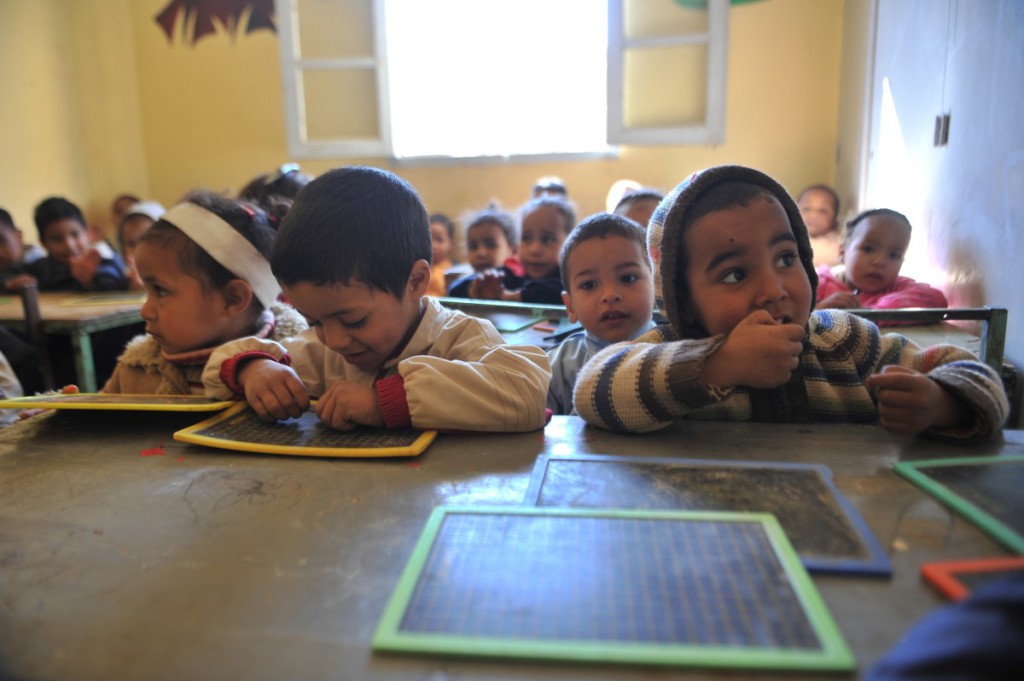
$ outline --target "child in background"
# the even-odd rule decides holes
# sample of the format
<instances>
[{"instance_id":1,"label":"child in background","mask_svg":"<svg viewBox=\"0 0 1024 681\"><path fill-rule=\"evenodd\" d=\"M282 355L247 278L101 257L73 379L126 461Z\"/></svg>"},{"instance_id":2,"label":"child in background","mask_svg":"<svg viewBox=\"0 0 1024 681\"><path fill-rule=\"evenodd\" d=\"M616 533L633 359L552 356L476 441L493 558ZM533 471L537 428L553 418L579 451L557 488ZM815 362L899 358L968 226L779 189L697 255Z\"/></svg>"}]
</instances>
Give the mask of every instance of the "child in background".
<instances>
[{"instance_id":1,"label":"child in background","mask_svg":"<svg viewBox=\"0 0 1024 681\"><path fill-rule=\"evenodd\" d=\"M401 178L377 168L347 167L326 172L308 185L285 217L272 250L271 265L287 296L310 322L311 330L282 343L250 338L230 343L214 352L203 375L209 397L222 399L241 393L262 418L280 419L300 416L316 398L316 414L326 426L346 430L358 425L484 431L526 431L541 428L546 420L545 400L550 374L546 355L537 347L507 345L490 322L444 308L426 294L429 281L431 246L427 212L414 189Z\"/></svg>"},{"instance_id":2,"label":"child in background","mask_svg":"<svg viewBox=\"0 0 1024 681\"><path fill-rule=\"evenodd\" d=\"M455 281L449 288L448 296L468 298L470 287L480 273L505 267L521 275L522 270L518 260L515 256L518 244L518 231L514 216L492 205L487 208L472 215L464 220L466 239L466 254L474 272Z\"/></svg>"},{"instance_id":3,"label":"child in background","mask_svg":"<svg viewBox=\"0 0 1024 681\"><path fill-rule=\"evenodd\" d=\"M429 219L432 247L431 274L428 295L435 296L445 296L448 288L446 278L447 272L452 266L451 253L455 236L455 227L453 222L446 216L442 214L432 214Z\"/></svg>"},{"instance_id":4,"label":"child in background","mask_svg":"<svg viewBox=\"0 0 1024 681\"><path fill-rule=\"evenodd\" d=\"M29 283L36 283L41 291L58 290L91 291L124 290L126 286L123 263L117 254L111 252L111 257L103 257L99 251L91 245L88 230L81 210L73 203L61 197L49 197L36 206L34 217L41 242L48 255L25 265L24 273L7 279L4 286L9 290L17 290Z\"/></svg>"},{"instance_id":5,"label":"child in background","mask_svg":"<svg viewBox=\"0 0 1024 681\"><path fill-rule=\"evenodd\" d=\"M904 215L889 209L878 209L862 212L847 224L846 237L841 250L841 264L831 268L824 266L818 268L817 308L855 309L860 308L895 309L912 307L931 308L947 308L948 303L944 295L933 287L899 275L911 237L911 225Z\"/></svg>"},{"instance_id":6,"label":"child in background","mask_svg":"<svg viewBox=\"0 0 1024 681\"><path fill-rule=\"evenodd\" d=\"M572 392L579 371L589 358L608 345L635 338L654 327L652 319L654 299L650 262L647 257L645 232L633 221L618 215L599 213L585 220L572 231L562 247L560 258L563 288L562 297L572 322L580 321L585 330L571 335L549 353L552 375L547 404L554 414L573 414Z\"/></svg>"},{"instance_id":7,"label":"child in background","mask_svg":"<svg viewBox=\"0 0 1024 681\"><path fill-rule=\"evenodd\" d=\"M562 285L559 267L559 255L563 242L575 225L575 213L571 204L565 199L553 196L544 196L529 201L522 209L519 257L523 272L518 273L507 266L498 271L479 273L471 283L467 292L470 298L560 305Z\"/></svg>"},{"instance_id":8,"label":"child in background","mask_svg":"<svg viewBox=\"0 0 1024 681\"><path fill-rule=\"evenodd\" d=\"M34 244L24 245L22 232L14 223L13 219L9 212L0 207L0 281L5 281L10 277L23 272L25 265L45 256L45 250Z\"/></svg>"},{"instance_id":9,"label":"child in background","mask_svg":"<svg viewBox=\"0 0 1024 681\"><path fill-rule=\"evenodd\" d=\"M153 201L135 203L126 211L117 226L117 238L121 254L125 264L125 272L128 290L137 291L144 291L144 285L135 266L134 257L141 236L158 220L163 216L166 210L160 203Z\"/></svg>"},{"instance_id":10,"label":"child in background","mask_svg":"<svg viewBox=\"0 0 1024 681\"><path fill-rule=\"evenodd\" d=\"M532 189L531 198L538 198L546 196L552 196L568 198L568 192L565 184L560 177L551 175L538 178Z\"/></svg>"},{"instance_id":11,"label":"child in background","mask_svg":"<svg viewBox=\"0 0 1024 681\"><path fill-rule=\"evenodd\" d=\"M266 211L277 198L287 199L290 204L301 190L310 182L311 178L301 172L300 167L297 163L286 163L273 172L259 175L253 179L239 192L238 200L258 205Z\"/></svg>"},{"instance_id":12,"label":"child in background","mask_svg":"<svg viewBox=\"0 0 1024 681\"><path fill-rule=\"evenodd\" d=\"M616 205L613 211L616 215L623 216L639 224L642 228L646 229L651 216L664 196L660 191L650 188L642 188L626 192Z\"/></svg>"},{"instance_id":13,"label":"child in background","mask_svg":"<svg viewBox=\"0 0 1024 681\"><path fill-rule=\"evenodd\" d=\"M839 262L843 238L839 222L840 199L836 191L827 185L817 184L806 188L797 196L797 203L804 221L807 227L814 256L814 266L819 268L823 265L832 266Z\"/></svg>"},{"instance_id":14,"label":"child in background","mask_svg":"<svg viewBox=\"0 0 1024 681\"><path fill-rule=\"evenodd\" d=\"M620 431L651 431L683 418L787 422L878 423L888 431L910 435L926 432L950 438L989 437L1003 426L1009 407L1000 376L966 350L951 346L936 346L923 350L900 334L881 335L876 324L839 310L813 311L817 282L808 235L797 206L781 186L762 172L738 166L719 166L694 174L669 194L656 211L648 231L648 250L655 269L655 293L670 326L659 326L635 342L609 347L595 356L579 373L573 400L580 415L594 425Z\"/></svg>"},{"instance_id":15,"label":"child in background","mask_svg":"<svg viewBox=\"0 0 1024 681\"><path fill-rule=\"evenodd\" d=\"M111 215L112 219L111 224L116 226L120 224L129 208L141 202L142 199L132 194L125 193L116 196L111 205Z\"/></svg>"},{"instance_id":16,"label":"child in background","mask_svg":"<svg viewBox=\"0 0 1024 681\"><path fill-rule=\"evenodd\" d=\"M141 235L135 255L136 267L148 296L141 310L147 332L129 342L102 392L137 394L203 394L202 370L214 347L242 336L281 339L301 333L307 326L298 313L277 300L280 289L266 261L275 235L264 212L209 192L196 192L165 214Z\"/></svg>"}]
</instances>

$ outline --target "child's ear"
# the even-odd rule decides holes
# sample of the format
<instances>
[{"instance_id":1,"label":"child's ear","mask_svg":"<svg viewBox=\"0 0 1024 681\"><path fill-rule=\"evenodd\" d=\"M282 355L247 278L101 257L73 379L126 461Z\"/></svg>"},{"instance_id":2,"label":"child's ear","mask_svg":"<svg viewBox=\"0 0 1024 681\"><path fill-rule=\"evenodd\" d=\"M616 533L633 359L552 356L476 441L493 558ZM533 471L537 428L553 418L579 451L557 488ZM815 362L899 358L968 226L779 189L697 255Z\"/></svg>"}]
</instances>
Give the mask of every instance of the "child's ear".
<instances>
[{"instance_id":1,"label":"child's ear","mask_svg":"<svg viewBox=\"0 0 1024 681\"><path fill-rule=\"evenodd\" d=\"M573 310L570 296L566 291L562 291L561 296L563 303L567 309L569 321L573 323L577 323L577 317Z\"/></svg>"},{"instance_id":2,"label":"child's ear","mask_svg":"<svg viewBox=\"0 0 1024 681\"><path fill-rule=\"evenodd\" d=\"M420 259L414 262L412 269L407 282L407 291L417 299L425 295L429 286L430 276L430 264L425 260Z\"/></svg>"},{"instance_id":3,"label":"child's ear","mask_svg":"<svg viewBox=\"0 0 1024 681\"><path fill-rule=\"evenodd\" d=\"M254 297L253 289L247 281L240 279L232 279L223 290L225 302L225 312L230 315L234 315L242 313L248 310Z\"/></svg>"},{"instance_id":4,"label":"child's ear","mask_svg":"<svg viewBox=\"0 0 1024 681\"><path fill-rule=\"evenodd\" d=\"M840 244L838 257L838 263L844 264L845 260L845 243Z\"/></svg>"}]
</instances>

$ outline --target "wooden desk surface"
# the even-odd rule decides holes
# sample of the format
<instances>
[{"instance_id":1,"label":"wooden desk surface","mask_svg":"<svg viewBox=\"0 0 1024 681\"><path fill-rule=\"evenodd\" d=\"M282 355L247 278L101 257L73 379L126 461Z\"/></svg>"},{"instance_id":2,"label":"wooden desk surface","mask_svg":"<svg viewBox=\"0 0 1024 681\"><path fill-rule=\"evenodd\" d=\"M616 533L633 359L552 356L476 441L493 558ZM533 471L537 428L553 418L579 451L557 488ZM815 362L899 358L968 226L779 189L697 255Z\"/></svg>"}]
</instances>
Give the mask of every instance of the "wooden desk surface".
<instances>
[{"instance_id":1,"label":"wooden desk surface","mask_svg":"<svg viewBox=\"0 0 1024 681\"><path fill-rule=\"evenodd\" d=\"M537 455L582 453L824 463L832 469L838 487L858 509L893 559L892 579L819 575L813 579L864 671L916 620L943 602L919 577L920 564L930 560L1007 555L1000 545L890 470L894 461L970 454L1024 453L1024 432L1007 430L1000 439L968 449L927 440L896 437L876 427L682 422L663 432L641 436L618 435L590 428L576 417L556 417L542 433L483 436L442 435L420 458L408 460L332 460L235 454L174 442L170 434L195 418L178 415L132 416L69 412L47 414L0 432L0 677L24 679L617 679L722 678L704 671L374 655L369 644L379 618L431 509L437 504L521 504ZM730 679L758 675L737 672Z\"/></svg>"},{"instance_id":2,"label":"wooden desk surface","mask_svg":"<svg viewBox=\"0 0 1024 681\"><path fill-rule=\"evenodd\" d=\"M144 294L108 293L43 292L39 294L40 315L46 325L72 325L120 318L128 316L140 319L138 314L145 299ZM24 313L21 298L17 295L0 295L0 323L7 324L24 321ZM95 304L70 304L80 303L85 300L102 301Z\"/></svg>"}]
</instances>

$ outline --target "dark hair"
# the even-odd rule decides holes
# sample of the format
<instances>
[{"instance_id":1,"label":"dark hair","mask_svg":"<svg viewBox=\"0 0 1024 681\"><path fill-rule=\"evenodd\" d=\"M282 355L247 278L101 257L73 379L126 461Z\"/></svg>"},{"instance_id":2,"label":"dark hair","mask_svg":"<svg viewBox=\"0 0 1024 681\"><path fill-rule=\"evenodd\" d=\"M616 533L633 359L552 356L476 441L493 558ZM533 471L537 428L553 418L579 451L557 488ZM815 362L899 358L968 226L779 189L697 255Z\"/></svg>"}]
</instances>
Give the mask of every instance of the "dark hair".
<instances>
[{"instance_id":1,"label":"dark hair","mask_svg":"<svg viewBox=\"0 0 1024 681\"><path fill-rule=\"evenodd\" d=\"M561 214L564 219L564 226L566 234L569 234L575 226L576 222L576 216L575 209L570 201L562 196L550 195L546 195L531 199L527 203L523 205L520 211L520 223L531 213L542 207L549 206L555 208L557 212Z\"/></svg>"},{"instance_id":2,"label":"dark hair","mask_svg":"<svg viewBox=\"0 0 1024 681\"><path fill-rule=\"evenodd\" d=\"M271 254L271 264L274 274L284 286L306 281L317 286L347 284L354 279L402 299L414 263L419 260L431 261L432 248L427 212L415 189L403 179L387 171L371 167L352 166L330 170L312 181L300 194L282 223Z\"/></svg>"},{"instance_id":3,"label":"dark hair","mask_svg":"<svg viewBox=\"0 0 1024 681\"><path fill-rule=\"evenodd\" d=\"M131 201L132 204L138 203L142 200L137 196L132 194L124 193L116 196L111 203L111 210L116 209L117 204L125 200Z\"/></svg>"},{"instance_id":4,"label":"dark hair","mask_svg":"<svg viewBox=\"0 0 1024 681\"><path fill-rule=\"evenodd\" d=\"M177 255L177 262L181 271L201 282L206 290L223 290L232 280L240 278L217 261L175 225L162 218L152 225L140 238L140 243L150 243L174 250ZM274 230L269 224L266 214L260 209L206 190L199 190L189 194L183 199L216 215L226 222L254 246L261 255L268 258L274 239ZM254 295L252 303L262 309L262 304Z\"/></svg>"},{"instance_id":5,"label":"dark hair","mask_svg":"<svg viewBox=\"0 0 1024 681\"><path fill-rule=\"evenodd\" d=\"M293 200L304 187L310 182L311 178L301 172L298 163L286 163L272 173L262 174L250 181L240 192L238 198L246 202L254 203L267 210L274 199L278 197L284 199Z\"/></svg>"},{"instance_id":6,"label":"dark hair","mask_svg":"<svg viewBox=\"0 0 1024 681\"><path fill-rule=\"evenodd\" d=\"M514 216L507 212L502 210L496 204L491 204L485 209L472 214L463 220L466 226L464 231L467 241L471 229L482 224L492 224L497 226L502 230L509 245L512 249L516 249L519 242L519 230Z\"/></svg>"},{"instance_id":7,"label":"dark hair","mask_svg":"<svg viewBox=\"0 0 1024 681\"><path fill-rule=\"evenodd\" d=\"M885 208L873 209L863 211L847 222L844 240L846 243L851 239L857 225L866 220L872 217L885 217L890 218L905 224L908 231L912 231L912 227L910 222L906 216L894 210Z\"/></svg>"},{"instance_id":8,"label":"dark hair","mask_svg":"<svg viewBox=\"0 0 1024 681\"><path fill-rule=\"evenodd\" d=\"M60 220L69 219L77 221L84 229L85 221L82 211L77 205L62 197L50 197L45 199L36 206L34 213L34 221L36 225L40 240L45 240L45 229L52 223Z\"/></svg>"},{"instance_id":9,"label":"dark hair","mask_svg":"<svg viewBox=\"0 0 1024 681\"><path fill-rule=\"evenodd\" d=\"M438 223L444 226L449 237L449 239L454 240L455 236L455 226L451 219L445 215L440 213L436 213L429 216L428 224Z\"/></svg>"},{"instance_id":10,"label":"dark hair","mask_svg":"<svg viewBox=\"0 0 1024 681\"><path fill-rule=\"evenodd\" d=\"M650 271L652 265L646 255L646 232L635 222L623 216L602 212L590 216L573 229L562 245L559 259L562 283L564 290L569 291L569 275L568 260L573 250L583 242L597 238L606 238L610 236L617 236L636 241L641 246L641 251L644 255L644 262Z\"/></svg>"},{"instance_id":11,"label":"dark hair","mask_svg":"<svg viewBox=\"0 0 1024 681\"><path fill-rule=\"evenodd\" d=\"M12 216L6 209L0 208L0 228L16 229L15 227Z\"/></svg>"},{"instance_id":12,"label":"dark hair","mask_svg":"<svg viewBox=\"0 0 1024 681\"><path fill-rule=\"evenodd\" d=\"M631 191L627 191L619 200L612 212L617 214L619 210L624 208L638 201L645 200L652 200L660 202L664 198L664 194L657 189L644 187Z\"/></svg>"},{"instance_id":13,"label":"dark hair","mask_svg":"<svg viewBox=\"0 0 1024 681\"><path fill-rule=\"evenodd\" d=\"M550 192L564 197L568 195L567 189L562 179L556 176L545 176L540 178L535 182L532 193L535 197L542 192Z\"/></svg>"},{"instance_id":14,"label":"dark hair","mask_svg":"<svg viewBox=\"0 0 1024 681\"><path fill-rule=\"evenodd\" d=\"M797 197L797 203L805 195L812 191L821 191L828 194L831 198L834 206L834 211L835 219L838 220L840 209L840 198L838 194L831 186L823 184L814 184L802 190Z\"/></svg>"}]
</instances>

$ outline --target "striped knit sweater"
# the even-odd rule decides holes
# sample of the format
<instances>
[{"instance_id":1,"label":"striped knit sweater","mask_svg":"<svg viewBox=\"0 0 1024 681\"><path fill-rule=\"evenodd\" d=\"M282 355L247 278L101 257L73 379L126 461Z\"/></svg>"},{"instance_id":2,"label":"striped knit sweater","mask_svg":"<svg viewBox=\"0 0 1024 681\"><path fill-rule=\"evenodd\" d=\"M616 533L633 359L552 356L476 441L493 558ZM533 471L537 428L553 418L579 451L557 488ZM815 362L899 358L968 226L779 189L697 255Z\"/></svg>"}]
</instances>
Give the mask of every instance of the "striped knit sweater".
<instances>
[{"instance_id":1,"label":"striped knit sweater","mask_svg":"<svg viewBox=\"0 0 1024 681\"><path fill-rule=\"evenodd\" d=\"M887 365L898 365L924 373L969 404L974 412L974 421L968 428L933 432L947 438L987 437L999 430L1007 417L1008 403L999 375L969 352L955 346L941 345L923 349L899 334L881 334L875 324L841 310L822 310L811 315L798 370L787 385L769 391L740 387L724 391L698 381L705 359L723 343L724 336L682 340L667 326L661 326L635 341L608 346L583 367L577 379L573 400L580 415L591 424L616 431L641 432L659 429L680 418L750 421L839 423L869 424L878 422L876 403L863 380Z\"/></svg>"}]
</instances>

